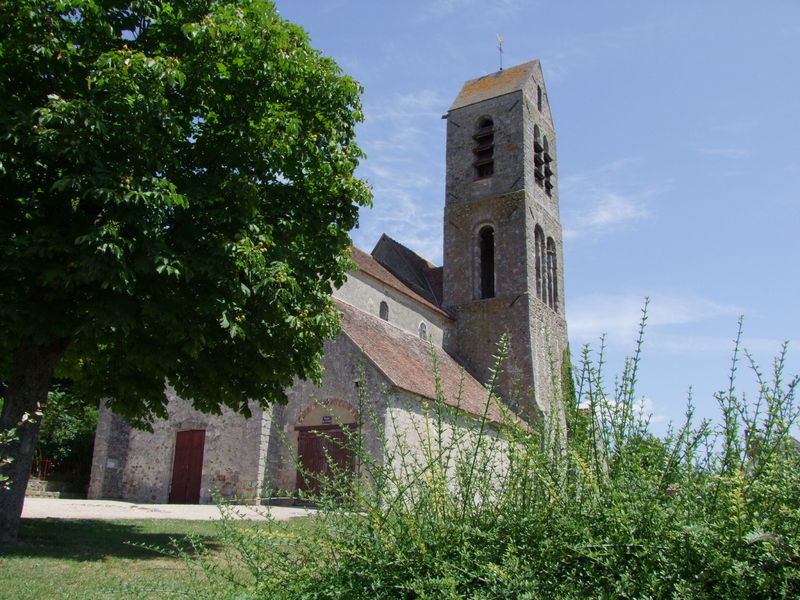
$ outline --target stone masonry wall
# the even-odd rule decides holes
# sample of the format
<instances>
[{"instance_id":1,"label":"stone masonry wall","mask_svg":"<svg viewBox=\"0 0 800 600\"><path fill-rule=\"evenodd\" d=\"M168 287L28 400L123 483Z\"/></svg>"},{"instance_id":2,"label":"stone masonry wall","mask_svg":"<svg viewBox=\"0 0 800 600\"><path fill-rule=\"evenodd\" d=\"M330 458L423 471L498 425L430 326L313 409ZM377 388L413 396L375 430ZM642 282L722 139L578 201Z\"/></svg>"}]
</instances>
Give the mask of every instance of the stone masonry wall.
<instances>
[{"instance_id":1,"label":"stone masonry wall","mask_svg":"<svg viewBox=\"0 0 800 600\"><path fill-rule=\"evenodd\" d=\"M523 97L521 92L515 92L452 111L447 117L446 206L468 203L488 197L496 197L523 189L525 184L525 166L518 158L524 150L525 138L520 124L523 116ZM473 149L476 143L473 137L480 121L483 117L491 117L494 124L494 175L476 180Z\"/></svg>"},{"instance_id":2,"label":"stone masonry wall","mask_svg":"<svg viewBox=\"0 0 800 600\"><path fill-rule=\"evenodd\" d=\"M440 463L448 486L455 486L458 466L464 467L464 461L471 461L473 445L478 438L478 421L473 417L460 414L449 407L442 414L443 418L439 422L434 404L408 392L398 390L390 399L386 414L385 426L389 448L388 456L396 476L401 481L413 472L429 471L427 465L431 458L444 462ZM483 430L483 441L485 445L480 455L480 464L488 466L487 471L499 474L506 472L508 465L507 443L498 430L496 424L488 423ZM442 455L442 448L452 449Z\"/></svg>"},{"instance_id":3,"label":"stone masonry wall","mask_svg":"<svg viewBox=\"0 0 800 600\"><path fill-rule=\"evenodd\" d=\"M453 109L447 114L447 171L444 225L444 306L458 319L452 334L445 337L445 347L463 360L475 377L482 381L488 380L497 341L503 333L509 334L511 349L500 383L500 391L515 411L526 417L535 417L525 411L547 411L557 391L562 354L567 342L564 284L563 239L559 216L555 133L539 64L531 63L530 76L519 89ZM542 228L546 240L552 238L556 251L557 301L555 307L547 306L537 295L535 232L537 226ZM492 118L494 135L493 174L479 179L473 163L476 126L486 117ZM480 244L478 232L487 225L494 229L494 269L495 297L483 299L480 293ZM537 129L540 142L547 140L553 186L549 193L534 178L534 141ZM537 106L537 87L542 91L542 106Z\"/></svg>"},{"instance_id":4,"label":"stone masonry wall","mask_svg":"<svg viewBox=\"0 0 800 600\"><path fill-rule=\"evenodd\" d=\"M316 414L315 407L330 405L329 413L336 421L340 416L353 415L349 422L359 422L365 435L366 448L376 454L381 449L374 424L376 419L381 420L386 409L386 396L384 392L389 383L385 376L368 361L352 341L343 334L326 343L322 364L326 368L322 385L318 386L308 381L296 381L287 392L289 403L273 407L272 422L267 464L268 484L273 490L293 491L296 487L297 425L318 424L308 422L307 418ZM366 397L363 403L359 397L359 386L363 386L366 391Z\"/></svg>"},{"instance_id":5,"label":"stone masonry wall","mask_svg":"<svg viewBox=\"0 0 800 600\"><path fill-rule=\"evenodd\" d=\"M373 315L379 315L379 306L381 301L386 301L389 308L389 322L413 334L418 336L420 322L425 322L428 338L434 345L441 347L443 340L445 327L449 326L449 319L437 312L415 302L403 294L391 287L375 281L367 275L356 271L348 274L348 279L342 287L335 291L334 296L351 305Z\"/></svg>"},{"instance_id":6,"label":"stone masonry wall","mask_svg":"<svg viewBox=\"0 0 800 600\"><path fill-rule=\"evenodd\" d=\"M213 502L213 495L251 498L258 495L263 481L263 472L259 465L261 445L266 445L268 432L267 418L254 402L251 406L254 415L249 419L225 409L222 415L208 415L192 409L190 403L177 397L172 390L167 390L170 401L168 406L169 418L153 423L153 433L131 429L123 419L103 409L99 418L89 494L90 498L112 498L143 502L164 503L168 501L171 484L176 433L181 430L202 429L206 430L200 503Z\"/></svg>"}]
</instances>

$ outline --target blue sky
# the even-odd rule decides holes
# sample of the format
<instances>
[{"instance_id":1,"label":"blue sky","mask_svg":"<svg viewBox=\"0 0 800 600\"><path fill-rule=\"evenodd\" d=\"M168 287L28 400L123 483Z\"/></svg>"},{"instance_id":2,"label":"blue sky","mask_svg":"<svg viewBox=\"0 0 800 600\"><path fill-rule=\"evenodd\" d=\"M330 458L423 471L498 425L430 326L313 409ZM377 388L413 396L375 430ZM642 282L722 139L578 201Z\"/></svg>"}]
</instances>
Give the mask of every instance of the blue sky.
<instances>
[{"instance_id":1,"label":"blue sky","mask_svg":"<svg viewBox=\"0 0 800 600\"><path fill-rule=\"evenodd\" d=\"M440 0L391 2L347 0L277 1L281 15L305 28L315 45L363 84L366 120L359 129L359 143L368 155L358 172L374 189L374 208L362 212L360 228L352 234L357 245L370 251L382 231L441 265L441 226L444 192L445 113L464 81L498 70L497 33L504 37L504 66L541 59L558 140L559 190L565 241L565 297L572 352L606 334L610 372L617 372L633 345L644 296L651 300L639 391L658 431L681 416L690 385L700 415L715 415L713 392L727 386L727 372L738 315L744 315L744 344L767 371L783 340L791 340L788 371L800 372L799 260L800 255L800 1L687 1L659 2L624 1ZM743 390L752 379L743 363L740 373Z\"/></svg>"}]
</instances>

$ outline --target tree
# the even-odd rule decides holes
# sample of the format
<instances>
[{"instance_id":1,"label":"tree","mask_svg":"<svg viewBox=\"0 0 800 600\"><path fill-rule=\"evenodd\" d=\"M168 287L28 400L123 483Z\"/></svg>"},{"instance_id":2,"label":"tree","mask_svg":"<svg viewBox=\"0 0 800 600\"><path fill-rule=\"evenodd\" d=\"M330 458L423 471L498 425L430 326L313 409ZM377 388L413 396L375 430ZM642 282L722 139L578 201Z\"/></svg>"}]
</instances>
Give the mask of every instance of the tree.
<instances>
[{"instance_id":1,"label":"tree","mask_svg":"<svg viewBox=\"0 0 800 600\"><path fill-rule=\"evenodd\" d=\"M338 315L329 294L343 282L348 266L349 230L357 225L359 206L369 205L369 190L353 174L361 153L353 138L360 117L360 86L311 46L304 30L283 20L268 0L0 0L0 380L7 384L0 424L2 432L44 403L54 371L75 381L75 394L90 402L109 397L109 407L140 426L166 414L165 381L200 410L217 413L224 405L248 416L248 401L280 402L294 377L318 379L323 341L338 332ZM3 471L13 479L10 491L0 493L0 543L14 541L39 425L25 423L10 451L15 460Z\"/></svg>"},{"instance_id":2,"label":"tree","mask_svg":"<svg viewBox=\"0 0 800 600\"><path fill-rule=\"evenodd\" d=\"M34 465L37 460L48 461L42 468L47 474L47 478L69 482L73 489L80 490L88 483L95 433L98 417L98 407L93 404L88 404L71 392L70 382L65 380L54 380L46 401L46 410L43 415L34 457Z\"/></svg>"}]
</instances>

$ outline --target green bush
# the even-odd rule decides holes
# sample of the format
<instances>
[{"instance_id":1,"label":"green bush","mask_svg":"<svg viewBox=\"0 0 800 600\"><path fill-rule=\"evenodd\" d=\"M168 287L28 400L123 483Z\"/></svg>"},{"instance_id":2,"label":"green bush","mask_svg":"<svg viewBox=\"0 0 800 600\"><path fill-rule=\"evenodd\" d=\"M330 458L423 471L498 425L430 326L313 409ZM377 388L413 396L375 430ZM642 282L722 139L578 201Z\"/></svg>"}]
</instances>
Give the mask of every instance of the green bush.
<instances>
[{"instance_id":1,"label":"green bush","mask_svg":"<svg viewBox=\"0 0 800 600\"><path fill-rule=\"evenodd\" d=\"M300 536L274 526L241 528L233 518L222 523L227 561L199 560L208 579L189 595L196 598L279 599L476 599L679 598L683 599L800 598L800 455L789 433L799 417L795 394L798 379L783 380L785 347L776 361L770 382L754 364L759 396L749 401L736 393L735 380L740 351L736 342L729 386L716 397L721 410L720 423L696 422L690 399L684 423L660 439L651 434L639 409L636 388L640 344L609 395L602 375L602 348L598 361L584 348L569 406L564 406L567 424L555 418L526 428L509 417L500 432L484 418L469 422L442 402L430 403L418 428L424 439L421 449L384 440L384 455L377 459L361 451L362 479L333 478L318 502L323 508ZM498 362L500 369L507 345L501 341Z\"/></svg>"},{"instance_id":2,"label":"green bush","mask_svg":"<svg viewBox=\"0 0 800 600\"><path fill-rule=\"evenodd\" d=\"M74 395L66 383L55 387L48 394L48 399L43 411L41 428L35 456L38 460L45 458L52 460L51 466L57 470L61 467L72 466L73 470L79 465L86 467L91 464L95 430L99 413L96 406L88 406Z\"/></svg>"}]
</instances>

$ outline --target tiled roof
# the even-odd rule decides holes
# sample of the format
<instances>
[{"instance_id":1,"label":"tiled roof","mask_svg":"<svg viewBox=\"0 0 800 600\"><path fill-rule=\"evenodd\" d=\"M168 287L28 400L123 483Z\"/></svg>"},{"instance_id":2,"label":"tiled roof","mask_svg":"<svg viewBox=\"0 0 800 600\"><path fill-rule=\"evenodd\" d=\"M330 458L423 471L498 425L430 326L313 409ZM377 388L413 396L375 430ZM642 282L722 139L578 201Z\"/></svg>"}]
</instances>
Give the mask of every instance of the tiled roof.
<instances>
[{"instance_id":1,"label":"tiled roof","mask_svg":"<svg viewBox=\"0 0 800 600\"><path fill-rule=\"evenodd\" d=\"M446 317L451 318L448 314L429 300L419 294L387 269L377 261L369 254L353 246L351 249L351 258L358 266L360 271L368 275L414 300L424 305L430 309Z\"/></svg>"},{"instance_id":2,"label":"tiled roof","mask_svg":"<svg viewBox=\"0 0 800 600\"><path fill-rule=\"evenodd\" d=\"M453 110L492 98L523 89L525 84L538 67L539 60L536 60L493 73L480 78L474 79L466 82L449 110Z\"/></svg>"},{"instance_id":3,"label":"tiled roof","mask_svg":"<svg viewBox=\"0 0 800 600\"><path fill-rule=\"evenodd\" d=\"M441 307L442 299L442 268L435 265L387 235L383 234L373 250L371 254L378 262L416 292L435 305Z\"/></svg>"},{"instance_id":4,"label":"tiled roof","mask_svg":"<svg viewBox=\"0 0 800 600\"><path fill-rule=\"evenodd\" d=\"M336 299L336 304L343 314L342 325L345 333L383 373L394 386L425 398L436 399L436 395L430 345L419 338L377 317ZM467 373L453 357L440 348L436 348L439 373L447 404L454 406L467 413L477 416L483 415L488 397L488 393L482 384ZM503 413L496 400L492 400L487 417L494 422L503 422Z\"/></svg>"}]
</instances>

